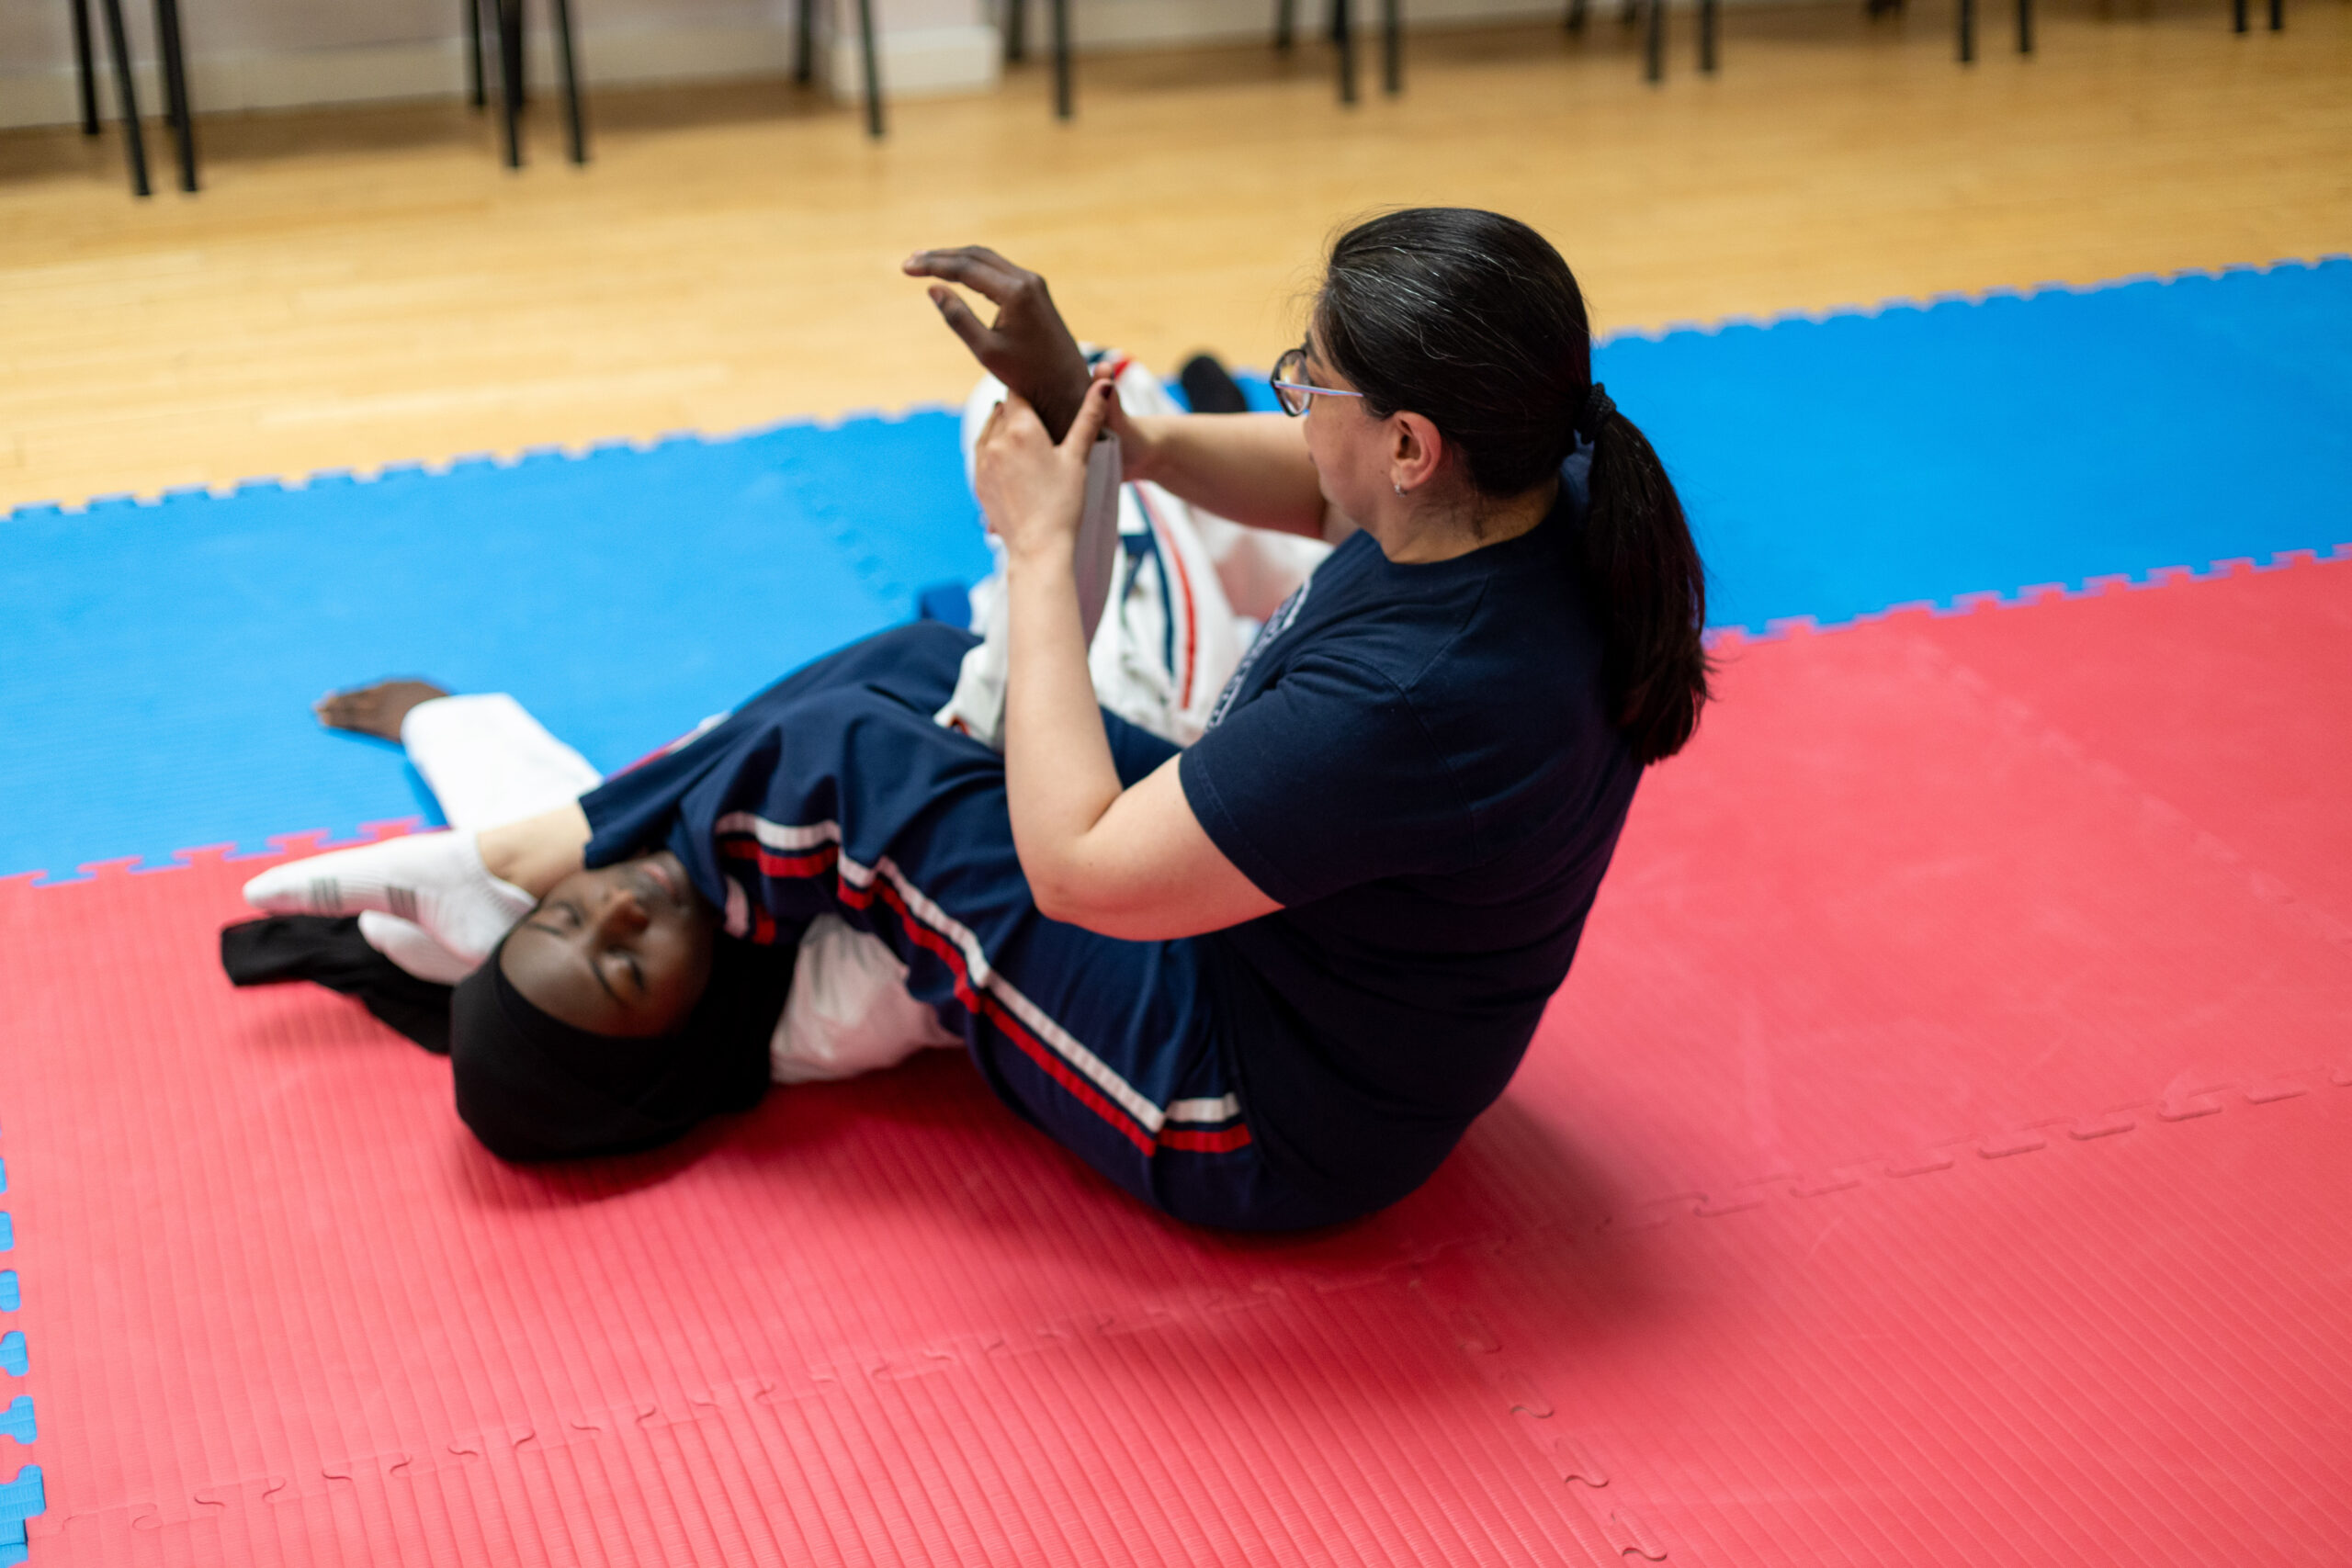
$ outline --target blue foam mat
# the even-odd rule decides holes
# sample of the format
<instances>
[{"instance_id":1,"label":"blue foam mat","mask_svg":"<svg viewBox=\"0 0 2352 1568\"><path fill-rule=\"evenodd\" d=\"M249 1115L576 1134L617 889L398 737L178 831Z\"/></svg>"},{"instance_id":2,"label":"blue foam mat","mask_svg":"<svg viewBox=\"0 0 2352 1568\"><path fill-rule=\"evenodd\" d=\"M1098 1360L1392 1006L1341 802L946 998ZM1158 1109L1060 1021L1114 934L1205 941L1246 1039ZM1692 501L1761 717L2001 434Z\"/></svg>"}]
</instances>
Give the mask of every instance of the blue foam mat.
<instances>
[{"instance_id":1,"label":"blue foam mat","mask_svg":"<svg viewBox=\"0 0 2352 1568\"><path fill-rule=\"evenodd\" d=\"M605 769L619 765L815 654L911 615L925 584L978 576L988 564L948 412L936 411L491 463L248 485L232 493L20 509L0 524L0 726L14 757L0 795L0 874L45 870L223 842L259 852L271 834L425 813L389 748L317 733L305 704L325 688L394 672L428 673L461 689L508 689ZM1760 630L1785 617L1836 623L1898 604L2338 545L2352 527L2352 260L2234 272L1618 338L1600 349L1599 373L1669 461L1711 566L1713 622Z\"/></svg>"},{"instance_id":2,"label":"blue foam mat","mask_svg":"<svg viewBox=\"0 0 2352 1568\"><path fill-rule=\"evenodd\" d=\"M819 653L909 615L919 582L986 571L989 558L962 476L954 416L935 412L588 454L537 454L512 467L465 461L438 475L406 468L365 481L328 474L296 488L256 482L227 497L175 493L155 505L104 501L79 513L25 508L1 525L0 728L16 752L0 814L0 874L40 867L61 874L100 854L166 858L176 849L227 840L258 851L268 835L424 811L388 747L320 734L306 704L327 688L390 672L424 672L461 689L511 691L604 768L616 767Z\"/></svg>"},{"instance_id":3,"label":"blue foam mat","mask_svg":"<svg viewBox=\"0 0 2352 1568\"><path fill-rule=\"evenodd\" d=\"M1895 604L2057 583L2335 546L2352 539L2352 259L2272 267L1931 303L1613 341L1599 358L1614 399L1643 425L1676 478L1712 575L1712 622L1759 631L1784 617L1838 623Z\"/></svg>"}]
</instances>

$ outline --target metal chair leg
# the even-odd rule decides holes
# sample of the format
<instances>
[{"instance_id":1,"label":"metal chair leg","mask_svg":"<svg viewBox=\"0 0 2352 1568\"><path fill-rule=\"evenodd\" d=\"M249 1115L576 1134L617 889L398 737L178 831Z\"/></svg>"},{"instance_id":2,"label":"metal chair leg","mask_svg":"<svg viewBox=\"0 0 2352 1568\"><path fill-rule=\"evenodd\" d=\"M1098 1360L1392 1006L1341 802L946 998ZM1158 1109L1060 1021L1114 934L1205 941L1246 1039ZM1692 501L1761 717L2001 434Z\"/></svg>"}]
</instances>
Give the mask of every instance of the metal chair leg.
<instances>
[{"instance_id":1,"label":"metal chair leg","mask_svg":"<svg viewBox=\"0 0 2352 1568\"><path fill-rule=\"evenodd\" d=\"M481 40L482 19L481 0L464 0L463 16L468 72L468 101L474 109L482 109L487 102Z\"/></svg>"},{"instance_id":2,"label":"metal chair leg","mask_svg":"<svg viewBox=\"0 0 2352 1568\"><path fill-rule=\"evenodd\" d=\"M1052 0L1052 16L1056 106L1057 118L1069 120L1074 113L1070 51L1069 0Z\"/></svg>"},{"instance_id":3,"label":"metal chair leg","mask_svg":"<svg viewBox=\"0 0 2352 1568\"><path fill-rule=\"evenodd\" d=\"M1274 40L1274 48L1285 52L1294 47L1295 0L1277 0Z\"/></svg>"},{"instance_id":4,"label":"metal chair leg","mask_svg":"<svg viewBox=\"0 0 2352 1568\"><path fill-rule=\"evenodd\" d=\"M1719 0L1700 0L1700 37L1698 61L1699 70L1703 73L1713 73L1718 66Z\"/></svg>"},{"instance_id":5,"label":"metal chair leg","mask_svg":"<svg viewBox=\"0 0 2352 1568\"><path fill-rule=\"evenodd\" d=\"M570 0L552 0L560 73L565 99L569 160L577 165L587 163L583 118L579 90Z\"/></svg>"},{"instance_id":6,"label":"metal chair leg","mask_svg":"<svg viewBox=\"0 0 2352 1568\"><path fill-rule=\"evenodd\" d=\"M1402 85L1400 0L1382 0L1383 19L1384 91L1391 96L1401 94Z\"/></svg>"},{"instance_id":7,"label":"metal chair leg","mask_svg":"<svg viewBox=\"0 0 2352 1568\"><path fill-rule=\"evenodd\" d=\"M2018 28L2018 50L2020 54L2033 53L2034 42L2032 0L2018 0L2017 24Z\"/></svg>"},{"instance_id":8,"label":"metal chair leg","mask_svg":"<svg viewBox=\"0 0 2352 1568\"><path fill-rule=\"evenodd\" d=\"M524 68L520 0L492 0L496 13L501 92L501 107L506 167L523 167L523 145L519 120Z\"/></svg>"},{"instance_id":9,"label":"metal chair leg","mask_svg":"<svg viewBox=\"0 0 2352 1568\"><path fill-rule=\"evenodd\" d=\"M181 190L193 194L199 189L190 98L187 82L185 54L176 0L155 0L155 22L166 100L167 118L174 134Z\"/></svg>"},{"instance_id":10,"label":"metal chair leg","mask_svg":"<svg viewBox=\"0 0 2352 1568\"><path fill-rule=\"evenodd\" d=\"M794 30L794 82L806 86L813 78L813 13L814 0L797 0Z\"/></svg>"},{"instance_id":11,"label":"metal chair leg","mask_svg":"<svg viewBox=\"0 0 2352 1568\"><path fill-rule=\"evenodd\" d=\"M2268 10L2268 29L2274 31L2283 30L2283 0L2269 0Z\"/></svg>"},{"instance_id":12,"label":"metal chair leg","mask_svg":"<svg viewBox=\"0 0 2352 1568\"><path fill-rule=\"evenodd\" d=\"M1025 58L1027 8L1026 0L1004 0L1004 58L1008 63L1019 62Z\"/></svg>"},{"instance_id":13,"label":"metal chair leg","mask_svg":"<svg viewBox=\"0 0 2352 1568\"><path fill-rule=\"evenodd\" d=\"M1975 59L1975 23L1974 0L1958 0L1958 59L1961 63L1973 63Z\"/></svg>"},{"instance_id":14,"label":"metal chair leg","mask_svg":"<svg viewBox=\"0 0 2352 1568\"><path fill-rule=\"evenodd\" d=\"M118 104L122 120L132 188L135 197L145 197L152 196L140 118L119 0L101 0L112 61Z\"/></svg>"},{"instance_id":15,"label":"metal chair leg","mask_svg":"<svg viewBox=\"0 0 2352 1568\"><path fill-rule=\"evenodd\" d=\"M1353 19L1351 14L1350 0L1333 0L1332 16L1339 53L1339 96L1340 104L1351 106L1357 102L1357 69Z\"/></svg>"},{"instance_id":16,"label":"metal chair leg","mask_svg":"<svg viewBox=\"0 0 2352 1568\"><path fill-rule=\"evenodd\" d=\"M1645 50L1645 80L1654 84L1661 82L1664 74L1664 51L1665 9L1664 0L1648 0L1647 6Z\"/></svg>"},{"instance_id":17,"label":"metal chair leg","mask_svg":"<svg viewBox=\"0 0 2352 1568\"><path fill-rule=\"evenodd\" d=\"M85 136L95 136L100 133L96 81L96 71L87 0L72 0L70 7L74 38L78 92L82 116L82 128Z\"/></svg>"},{"instance_id":18,"label":"metal chair leg","mask_svg":"<svg viewBox=\"0 0 2352 1568\"><path fill-rule=\"evenodd\" d=\"M873 15L873 0L857 0L868 136L876 141L885 135L884 111Z\"/></svg>"}]
</instances>

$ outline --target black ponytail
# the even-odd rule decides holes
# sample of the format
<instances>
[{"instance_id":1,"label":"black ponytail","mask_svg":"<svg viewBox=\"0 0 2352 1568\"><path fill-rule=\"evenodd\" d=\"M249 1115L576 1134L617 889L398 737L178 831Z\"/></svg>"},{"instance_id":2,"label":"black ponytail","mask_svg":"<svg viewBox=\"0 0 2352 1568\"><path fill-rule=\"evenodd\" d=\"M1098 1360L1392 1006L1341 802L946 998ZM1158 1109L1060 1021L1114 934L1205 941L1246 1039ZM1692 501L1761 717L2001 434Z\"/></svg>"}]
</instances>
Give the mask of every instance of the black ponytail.
<instances>
[{"instance_id":1,"label":"black ponytail","mask_svg":"<svg viewBox=\"0 0 2352 1568\"><path fill-rule=\"evenodd\" d=\"M1558 252L1523 222L1474 209L1410 209L1359 223L1336 242L1313 315L1320 354L1361 392L1375 419L1410 409L1433 423L1479 494L1499 501L1523 495L1549 479L1576 446L1580 423L1595 445L1579 574L1603 641L1602 684L1611 716L1644 765L1673 755L1690 739L1710 694L1702 568L1678 496L1646 438L1592 386L1589 329L1580 289Z\"/></svg>"},{"instance_id":2,"label":"black ponytail","mask_svg":"<svg viewBox=\"0 0 2352 1568\"><path fill-rule=\"evenodd\" d=\"M1691 738L1710 693L1711 661L1701 639L1705 619L1703 570L1678 496L1645 434L1613 408L1598 422L1590 475L1590 501L1583 537L1583 580L1600 621L1603 638L1603 676L1616 721L1639 761L1647 764L1675 755Z\"/></svg>"}]
</instances>

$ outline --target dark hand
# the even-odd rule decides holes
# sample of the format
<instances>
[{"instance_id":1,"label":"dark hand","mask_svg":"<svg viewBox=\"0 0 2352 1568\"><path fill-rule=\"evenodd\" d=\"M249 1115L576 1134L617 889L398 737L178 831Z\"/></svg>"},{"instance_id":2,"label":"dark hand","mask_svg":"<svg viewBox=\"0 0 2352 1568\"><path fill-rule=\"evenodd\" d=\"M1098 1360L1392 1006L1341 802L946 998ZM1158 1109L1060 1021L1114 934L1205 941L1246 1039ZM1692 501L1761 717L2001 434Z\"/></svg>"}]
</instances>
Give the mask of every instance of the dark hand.
<instances>
[{"instance_id":1,"label":"dark hand","mask_svg":"<svg viewBox=\"0 0 2352 1568\"><path fill-rule=\"evenodd\" d=\"M958 294L936 284L927 293L944 319L983 367L1035 408L1047 433L1058 443L1067 434L1087 394L1091 376L1084 356L1050 299L1044 277L1018 267L985 246L919 252L902 264L906 273L968 287L999 308L994 322L984 325Z\"/></svg>"}]
</instances>

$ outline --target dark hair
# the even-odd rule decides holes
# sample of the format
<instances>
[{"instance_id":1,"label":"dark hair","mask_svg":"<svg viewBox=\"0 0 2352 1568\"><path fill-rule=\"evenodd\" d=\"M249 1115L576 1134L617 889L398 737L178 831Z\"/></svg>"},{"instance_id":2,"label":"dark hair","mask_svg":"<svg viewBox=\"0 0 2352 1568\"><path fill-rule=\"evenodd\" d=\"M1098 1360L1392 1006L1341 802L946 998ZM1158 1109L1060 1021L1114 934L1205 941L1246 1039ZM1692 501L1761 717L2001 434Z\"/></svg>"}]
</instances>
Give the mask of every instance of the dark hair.
<instances>
[{"instance_id":1,"label":"dark hair","mask_svg":"<svg viewBox=\"0 0 2352 1568\"><path fill-rule=\"evenodd\" d=\"M1429 208L1396 211L1359 223L1335 242L1312 319L1320 355L1363 394L1367 412L1380 419L1408 409L1431 421L1480 494L1498 499L1522 495L1552 476L1578 443L1577 426L1592 390L1589 331L1582 295L1566 264L1549 243L1522 222L1481 209ZM1610 408L1596 423L1580 574L1603 640L1602 682L1611 718L1645 765L1675 754L1690 738L1710 693L1702 568L1678 496L1649 444L1633 422Z\"/></svg>"}]
</instances>

